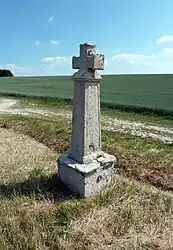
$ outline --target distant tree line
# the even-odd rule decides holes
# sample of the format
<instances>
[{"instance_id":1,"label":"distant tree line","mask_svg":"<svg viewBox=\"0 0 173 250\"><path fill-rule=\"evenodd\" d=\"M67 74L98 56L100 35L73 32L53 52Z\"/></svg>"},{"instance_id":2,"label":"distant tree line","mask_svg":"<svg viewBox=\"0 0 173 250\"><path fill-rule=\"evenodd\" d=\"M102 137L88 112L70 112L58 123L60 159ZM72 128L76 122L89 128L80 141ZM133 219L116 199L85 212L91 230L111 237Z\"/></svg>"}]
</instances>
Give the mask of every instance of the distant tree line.
<instances>
[{"instance_id":1,"label":"distant tree line","mask_svg":"<svg viewBox=\"0 0 173 250\"><path fill-rule=\"evenodd\" d=\"M9 70L4 69L0 69L0 77L13 77L13 75L11 71Z\"/></svg>"}]
</instances>

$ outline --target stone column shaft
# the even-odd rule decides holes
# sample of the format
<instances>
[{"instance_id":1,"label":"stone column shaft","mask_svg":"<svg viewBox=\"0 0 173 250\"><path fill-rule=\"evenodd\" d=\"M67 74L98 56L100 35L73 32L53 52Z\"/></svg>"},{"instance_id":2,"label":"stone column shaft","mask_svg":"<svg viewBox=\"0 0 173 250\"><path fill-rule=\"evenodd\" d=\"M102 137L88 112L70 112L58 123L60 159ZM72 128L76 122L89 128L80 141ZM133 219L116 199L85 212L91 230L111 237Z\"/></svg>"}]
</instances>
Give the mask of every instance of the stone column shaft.
<instances>
[{"instance_id":1,"label":"stone column shaft","mask_svg":"<svg viewBox=\"0 0 173 250\"><path fill-rule=\"evenodd\" d=\"M72 117L72 128L71 147L71 151L70 153L72 158L81 163L89 162L94 158L101 154L101 139L100 116L100 81L82 82L84 81L75 81L74 88L73 112Z\"/></svg>"}]
</instances>

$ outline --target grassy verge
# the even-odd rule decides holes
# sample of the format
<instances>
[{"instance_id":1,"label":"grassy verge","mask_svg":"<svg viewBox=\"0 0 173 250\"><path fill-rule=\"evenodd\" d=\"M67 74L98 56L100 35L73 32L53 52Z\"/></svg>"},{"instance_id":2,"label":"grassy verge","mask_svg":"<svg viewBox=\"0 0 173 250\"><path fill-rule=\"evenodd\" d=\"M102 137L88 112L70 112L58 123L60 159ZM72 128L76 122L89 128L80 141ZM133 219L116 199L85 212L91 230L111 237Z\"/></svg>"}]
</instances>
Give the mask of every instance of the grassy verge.
<instances>
[{"instance_id":1,"label":"grassy verge","mask_svg":"<svg viewBox=\"0 0 173 250\"><path fill-rule=\"evenodd\" d=\"M131 177L146 182L150 183L165 190L173 190L173 185L172 179L173 173L173 150L172 145L166 145L159 142L148 139L142 139L142 138L129 135L124 135L114 132L102 131L102 146L105 151L117 156L118 160L118 164L117 169L118 173L126 177ZM53 121L44 119L37 119L19 116L4 116L0 120L1 127L10 128L23 134L28 135L47 146L58 154L60 154L69 149L69 143L71 132L71 122L68 120Z\"/></svg>"},{"instance_id":2,"label":"grassy verge","mask_svg":"<svg viewBox=\"0 0 173 250\"><path fill-rule=\"evenodd\" d=\"M1 166L0 173L0 245L3 250L14 250L24 249L29 250L48 249L52 250L95 249L155 249L166 250L171 249L173 243L172 239L173 227L173 197L151 186L143 185L133 179L136 179L164 190L172 191L173 161L172 147L158 142L110 132L103 132L102 141L104 150L117 156L118 161L117 170L118 175L114 186L96 197L85 200L73 197L57 182L56 157L68 149L71 130L71 123L67 120L52 121L44 119L36 119L20 116L0 116L0 127L5 131L1 134L6 138L4 145L1 135L1 156L8 144L11 148L6 154L16 155L13 169L9 169L10 162L5 167ZM29 159L35 151L38 156L25 167ZM33 139L46 145L50 150L35 144ZM30 136L34 142L28 141ZM52 157L55 157L52 165ZM7 136L7 132L12 133ZM21 139L20 134L24 134Z\"/></svg>"}]
</instances>

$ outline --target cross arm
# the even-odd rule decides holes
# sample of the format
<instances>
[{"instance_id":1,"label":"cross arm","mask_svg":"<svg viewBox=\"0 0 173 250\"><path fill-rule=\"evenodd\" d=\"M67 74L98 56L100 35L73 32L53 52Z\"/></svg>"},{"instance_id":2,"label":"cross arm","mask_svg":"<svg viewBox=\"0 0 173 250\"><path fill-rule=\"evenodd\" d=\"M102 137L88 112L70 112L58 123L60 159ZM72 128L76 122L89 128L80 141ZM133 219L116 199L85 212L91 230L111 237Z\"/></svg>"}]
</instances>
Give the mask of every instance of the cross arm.
<instances>
[{"instance_id":1,"label":"cross arm","mask_svg":"<svg viewBox=\"0 0 173 250\"><path fill-rule=\"evenodd\" d=\"M97 70L104 70L104 55L99 54L95 54L97 55L94 55L90 57L86 58L88 59L88 69Z\"/></svg>"},{"instance_id":2,"label":"cross arm","mask_svg":"<svg viewBox=\"0 0 173 250\"><path fill-rule=\"evenodd\" d=\"M73 56L72 59L72 68L75 69L79 69L80 67L80 57Z\"/></svg>"}]
</instances>

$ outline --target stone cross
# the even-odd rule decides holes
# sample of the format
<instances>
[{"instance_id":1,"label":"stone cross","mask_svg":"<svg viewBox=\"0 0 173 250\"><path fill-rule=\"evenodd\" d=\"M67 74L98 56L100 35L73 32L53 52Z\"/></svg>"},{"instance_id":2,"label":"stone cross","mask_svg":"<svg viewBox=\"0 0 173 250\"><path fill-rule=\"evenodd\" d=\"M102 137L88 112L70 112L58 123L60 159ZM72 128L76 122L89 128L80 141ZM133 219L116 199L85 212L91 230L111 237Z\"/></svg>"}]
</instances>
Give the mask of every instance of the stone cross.
<instances>
[{"instance_id":1,"label":"stone cross","mask_svg":"<svg viewBox=\"0 0 173 250\"><path fill-rule=\"evenodd\" d=\"M114 176L114 164L116 160L115 156L104 153L101 149L100 104L100 85L101 77L96 70L104 70L104 55L96 54L96 46L88 43L80 44L80 57L72 57L72 65L73 69L79 69L72 77L74 81L73 112L72 110L72 124L71 147L68 153L63 155L58 158L58 170L60 179L72 192L78 196L85 197L91 196L99 192L111 184Z\"/></svg>"},{"instance_id":2,"label":"stone cross","mask_svg":"<svg viewBox=\"0 0 173 250\"><path fill-rule=\"evenodd\" d=\"M93 71L98 70L103 70L104 68L104 55L102 55L96 54L96 46L92 44L85 43L80 45L80 57L75 57L75 55L72 59L72 65L73 69L77 69L86 71L91 70Z\"/></svg>"},{"instance_id":3,"label":"stone cross","mask_svg":"<svg viewBox=\"0 0 173 250\"><path fill-rule=\"evenodd\" d=\"M72 57L72 63L73 69L78 69L80 70L73 75L73 79L75 83L74 89L73 108L72 128L71 149L70 156L79 162L84 163L88 163L101 154L101 149L100 114L100 86L101 76L96 73L96 69L104 70L104 55L96 54L96 46L88 43L80 44L80 57Z\"/></svg>"}]
</instances>

